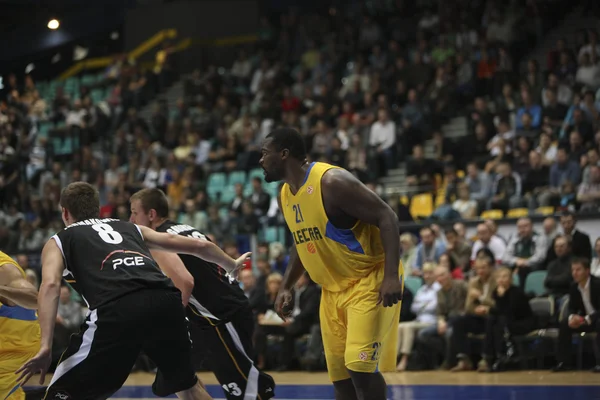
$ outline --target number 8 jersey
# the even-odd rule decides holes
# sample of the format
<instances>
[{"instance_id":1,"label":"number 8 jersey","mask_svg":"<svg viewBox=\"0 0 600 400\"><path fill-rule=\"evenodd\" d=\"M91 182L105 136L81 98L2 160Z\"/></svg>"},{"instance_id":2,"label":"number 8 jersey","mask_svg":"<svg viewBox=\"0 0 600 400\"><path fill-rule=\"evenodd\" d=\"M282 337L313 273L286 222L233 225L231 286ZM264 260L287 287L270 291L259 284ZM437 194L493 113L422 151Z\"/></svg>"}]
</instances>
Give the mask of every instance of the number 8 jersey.
<instances>
[{"instance_id":1,"label":"number 8 jersey","mask_svg":"<svg viewBox=\"0 0 600 400\"><path fill-rule=\"evenodd\" d=\"M152 257L139 228L134 224L114 219L88 219L70 225L52 237L63 254L65 268L62 276L82 297L90 309L94 309L130 293L145 289L174 288L169 278L164 275Z\"/></svg>"}]
</instances>

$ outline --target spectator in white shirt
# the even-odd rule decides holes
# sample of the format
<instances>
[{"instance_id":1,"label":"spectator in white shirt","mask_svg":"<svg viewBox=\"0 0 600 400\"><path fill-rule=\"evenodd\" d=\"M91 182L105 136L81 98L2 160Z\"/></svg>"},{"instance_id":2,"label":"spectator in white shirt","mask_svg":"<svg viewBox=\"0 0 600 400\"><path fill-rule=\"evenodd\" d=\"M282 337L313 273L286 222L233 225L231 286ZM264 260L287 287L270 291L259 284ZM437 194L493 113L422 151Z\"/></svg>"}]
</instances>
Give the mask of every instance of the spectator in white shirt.
<instances>
[{"instance_id":1,"label":"spectator in white shirt","mask_svg":"<svg viewBox=\"0 0 600 400\"><path fill-rule=\"evenodd\" d=\"M234 62L231 69L231 75L236 78L240 80L241 83L245 82L250 76L252 69L252 64L244 51L240 51L238 58Z\"/></svg>"},{"instance_id":2,"label":"spectator in white shirt","mask_svg":"<svg viewBox=\"0 0 600 400\"><path fill-rule=\"evenodd\" d=\"M435 263L426 263L423 267L423 275L424 285L419 288L415 295L411 306L411 310L416 316L415 321L403 322L400 323L398 329L398 350L402 357L397 367L397 371L402 371L406 370L409 357L414 343L414 339L419 330L426 327L433 326L437 320L436 312L437 306L437 293L440 289L440 285L435 279L434 270L436 266Z\"/></svg>"},{"instance_id":3,"label":"spectator in white shirt","mask_svg":"<svg viewBox=\"0 0 600 400\"><path fill-rule=\"evenodd\" d=\"M600 56L600 45L598 42L597 32L591 31L589 33L589 43L583 46L579 51L578 57L579 59L586 54L591 56L593 55Z\"/></svg>"},{"instance_id":4,"label":"spectator in white shirt","mask_svg":"<svg viewBox=\"0 0 600 400\"><path fill-rule=\"evenodd\" d=\"M376 148L381 163L382 161L386 171L394 167L396 136L396 126L394 122L389 119L388 111L382 108L378 112L378 120L371 126L369 141L369 145Z\"/></svg>"},{"instance_id":5,"label":"spectator in white shirt","mask_svg":"<svg viewBox=\"0 0 600 400\"><path fill-rule=\"evenodd\" d=\"M580 60L580 65L577 71L576 76L576 82L585 85L590 89L595 90L600 86L600 66L597 61L597 57L591 58L589 54L585 53Z\"/></svg>"},{"instance_id":6,"label":"spectator in white shirt","mask_svg":"<svg viewBox=\"0 0 600 400\"><path fill-rule=\"evenodd\" d=\"M486 248L490 250L494 256L496 262L501 261L503 257L506 250L506 244L500 237L493 235L488 225L484 223L480 223L477 227L477 236L478 240L474 244L472 250L471 260L474 261L480 249Z\"/></svg>"},{"instance_id":7,"label":"spectator in white shirt","mask_svg":"<svg viewBox=\"0 0 600 400\"><path fill-rule=\"evenodd\" d=\"M73 109L68 112L66 116L66 125L69 127L76 126L74 127L84 128L85 124L84 123L84 118L87 114L87 112L82 106L81 100L78 99L73 102Z\"/></svg>"}]
</instances>

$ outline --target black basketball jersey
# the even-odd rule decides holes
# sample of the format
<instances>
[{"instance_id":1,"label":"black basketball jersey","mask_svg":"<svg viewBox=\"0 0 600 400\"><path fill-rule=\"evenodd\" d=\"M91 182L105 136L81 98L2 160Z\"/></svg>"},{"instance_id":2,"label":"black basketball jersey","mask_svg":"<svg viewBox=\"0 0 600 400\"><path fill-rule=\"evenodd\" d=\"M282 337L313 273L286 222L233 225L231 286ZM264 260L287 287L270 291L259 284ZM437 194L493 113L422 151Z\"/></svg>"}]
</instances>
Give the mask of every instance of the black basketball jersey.
<instances>
[{"instance_id":1,"label":"black basketball jersey","mask_svg":"<svg viewBox=\"0 0 600 400\"><path fill-rule=\"evenodd\" d=\"M218 321L226 321L239 310L249 307L248 300L236 280L232 277L220 266L197 257L185 254L178 254L194 279L194 288L189 303L197 314ZM189 225L178 224L171 221L166 221L158 227L156 231L209 240L205 235Z\"/></svg>"},{"instance_id":2,"label":"black basketball jersey","mask_svg":"<svg viewBox=\"0 0 600 400\"><path fill-rule=\"evenodd\" d=\"M132 292L144 289L153 289L162 288L176 290L168 277L164 275L151 255L138 227L131 223L114 219L88 219L70 225L53 237L63 255L65 267L63 276L82 297L90 309L95 309Z\"/></svg>"}]
</instances>

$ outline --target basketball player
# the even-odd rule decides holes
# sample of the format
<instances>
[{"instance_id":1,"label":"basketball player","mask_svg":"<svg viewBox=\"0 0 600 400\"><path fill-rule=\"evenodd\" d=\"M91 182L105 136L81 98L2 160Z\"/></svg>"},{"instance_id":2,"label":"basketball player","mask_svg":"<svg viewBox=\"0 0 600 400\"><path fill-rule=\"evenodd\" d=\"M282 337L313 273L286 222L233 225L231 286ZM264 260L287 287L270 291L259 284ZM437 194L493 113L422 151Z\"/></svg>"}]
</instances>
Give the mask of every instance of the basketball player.
<instances>
[{"instance_id":1,"label":"basketball player","mask_svg":"<svg viewBox=\"0 0 600 400\"><path fill-rule=\"evenodd\" d=\"M288 311L293 285L306 269L313 280L323 287L320 314L321 328L329 376L333 382L337 400L386 400L386 383L378 369L380 353L394 350L382 348L399 320L402 283L399 272L399 233L397 217L390 207L346 170L324 163L308 163L303 137L294 129L280 128L270 133L264 141L260 161L267 182L284 180L279 199L279 206L292 233L295 244L291 251L290 260L276 304L276 310L283 316Z\"/></svg>"},{"instance_id":2,"label":"basketball player","mask_svg":"<svg viewBox=\"0 0 600 400\"><path fill-rule=\"evenodd\" d=\"M19 369L23 382L39 371L42 383L51 361L51 348L62 276L71 283L88 305L89 311L78 335L72 335L68 348L63 354L48 388L46 398L66 400L107 399L120 388L127 378L140 352L144 351L157 365L158 373L152 388L155 394L162 397L175 393L182 399L211 399L198 380L192 367L190 352L191 348L185 314L180 293L161 271L149 251L149 247L196 255L224 266L229 271L234 271L246 258L247 254L235 261L212 243L196 239L158 233L150 229L115 219L99 219L99 204L98 193L89 183L77 182L66 186L61 195L62 216L66 228L51 238L42 251L42 282L38 300L41 331L41 347L37 355Z\"/></svg>"},{"instance_id":3,"label":"basketball player","mask_svg":"<svg viewBox=\"0 0 600 400\"><path fill-rule=\"evenodd\" d=\"M36 288L27 281L24 271L14 260L4 253L0 251L0 399L21 400L26 398L15 373L19 367L37 353L40 343L40 330L36 314L38 294Z\"/></svg>"},{"instance_id":4,"label":"basketball player","mask_svg":"<svg viewBox=\"0 0 600 400\"><path fill-rule=\"evenodd\" d=\"M192 323L199 327L200 337L193 337L193 344L202 347L207 366L213 371L229 400L250 399L266 400L273 397L275 384L272 377L258 370L252 360L254 351L252 343L254 327L253 314L248 301L235 278L228 274L216 264L191 255L170 253L152 250L152 254L161 268L182 261L194 280L193 290L187 309L187 314ZM168 219L169 206L167 196L160 189L144 189L131 196L131 222L161 232L207 240L206 236L189 225L178 224Z\"/></svg>"}]
</instances>

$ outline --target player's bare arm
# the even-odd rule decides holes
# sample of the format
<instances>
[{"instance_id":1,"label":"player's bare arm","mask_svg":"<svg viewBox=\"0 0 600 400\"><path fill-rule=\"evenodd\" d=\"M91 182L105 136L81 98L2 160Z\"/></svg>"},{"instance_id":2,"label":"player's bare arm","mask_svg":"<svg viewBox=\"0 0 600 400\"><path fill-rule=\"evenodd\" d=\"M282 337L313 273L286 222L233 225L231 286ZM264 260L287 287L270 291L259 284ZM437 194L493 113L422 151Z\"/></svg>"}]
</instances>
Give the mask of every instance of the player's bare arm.
<instances>
[{"instance_id":1,"label":"player's bare arm","mask_svg":"<svg viewBox=\"0 0 600 400\"><path fill-rule=\"evenodd\" d=\"M149 228L143 226L137 225L141 231L146 244L152 249L162 250L176 253L193 255L201 258L205 260L219 265L230 273L234 273L240 268L251 253L246 253L237 259L231 258L215 244L209 241L205 240L157 232Z\"/></svg>"},{"instance_id":2,"label":"player's bare arm","mask_svg":"<svg viewBox=\"0 0 600 400\"><path fill-rule=\"evenodd\" d=\"M399 236L398 221L396 214L382 199L365 186L348 171L340 169L331 169L322 176L322 189L323 203L328 217L332 223L340 228L351 228L359 220L376 226L380 229L381 240L385 254L385 269L383 282L381 286L379 302L386 307L392 306L402 299L402 284L399 278L398 272L400 261Z\"/></svg>"},{"instance_id":3,"label":"player's bare arm","mask_svg":"<svg viewBox=\"0 0 600 400\"><path fill-rule=\"evenodd\" d=\"M0 298L5 305L12 306L17 305L25 308L34 310L38 308L37 301L38 292L35 287L22 276L21 272L17 266L11 263L7 263L0 266Z\"/></svg>"},{"instance_id":4,"label":"player's bare arm","mask_svg":"<svg viewBox=\"0 0 600 400\"><path fill-rule=\"evenodd\" d=\"M31 378L35 373L40 373L40 384L43 384L44 380L52 359L52 345L60 292L64 263L62 254L55 241L51 238L42 249L42 280L38 297L38 317L41 330L41 344L40 349L37 355L23 365L16 373L20 375L19 381L25 382Z\"/></svg>"},{"instance_id":5,"label":"player's bare arm","mask_svg":"<svg viewBox=\"0 0 600 400\"><path fill-rule=\"evenodd\" d=\"M182 302L184 306L187 306L190 297L194 287L194 280L192 276L186 268L181 259L177 254L158 250L151 250L152 256L162 270L173 282L176 287L181 291L182 297Z\"/></svg>"},{"instance_id":6,"label":"player's bare arm","mask_svg":"<svg viewBox=\"0 0 600 400\"><path fill-rule=\"evenodd\" d=\"M305 269L297 253L295 245L293 243L290 249L289 260L283 279L282 285L277 297L275 305L275 310L281 318L285 319L292 310L287 308L292 300L292 296L291 291L295 284L305 271ZM278 203L280 210L282 209L280 195L277 197Z\"/></svg>"}]
</instances>

